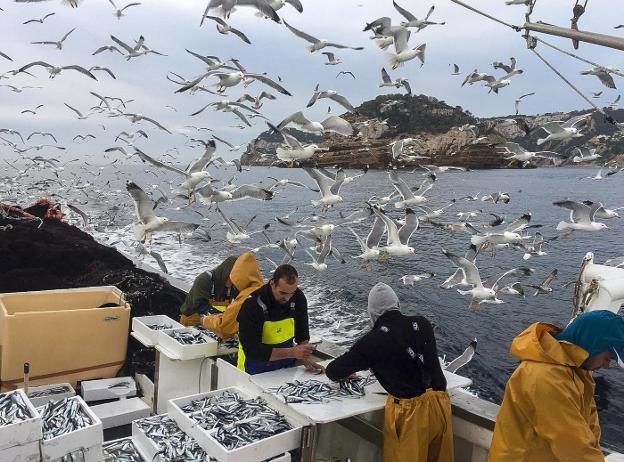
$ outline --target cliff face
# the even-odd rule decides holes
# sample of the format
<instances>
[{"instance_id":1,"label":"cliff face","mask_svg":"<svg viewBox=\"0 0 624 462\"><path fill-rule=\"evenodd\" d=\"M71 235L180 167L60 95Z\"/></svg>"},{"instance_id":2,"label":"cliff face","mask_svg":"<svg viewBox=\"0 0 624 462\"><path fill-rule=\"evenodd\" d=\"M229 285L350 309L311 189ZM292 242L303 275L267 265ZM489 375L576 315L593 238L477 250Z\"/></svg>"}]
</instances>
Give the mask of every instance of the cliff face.
<instances>
[{"instance_id":1,"label":"cliff face","mask_svg":"<svg viewBox=\"0 0 624 462\"><path fill-rule=\"evenodd\" d=\"M353 137L344 137L334 134L322 136L312 135L290 128L289 133L304 143L315 143L327 148L326 152L319 153L303 164L324 166L335 165L352 168L359 168L367 165L371 168L386 168L391 165L409 167L418 164L452 165L478 169L516 167L520 165L509 163L495 145L509 140L517 142L529 150L551 149L537 144L537 140L547 134L542 130L534 130L528 137L513 120L511 116L479 120L459 106L453 107L433 97L423 95L413 96L392 94L379 96L360 105L354 113L347 113L342 116L356 128L358 134ZM558 152L571 158L564 163L571 163L574 147L581 146L597 149L602 157L595 162L602 163L624 153L624 133L605 121L601 114L593 114L583 136L553 148ZM244 165L270 165L276 163L275 150L281 142L281 136L264 132L240 159ZM423 157L399 162L392 159L390 143L403 138L412 138L414 143L412 155ZM555 113L536 116L522 116L530 128L535 128L551 120L566 120L583 112ZM616 120L624 120L624 109L610 112ZM459 128L467 124L476 126L475 130L463 130ZM548 166L550 161L546 160L541 163Z\"/></svg>"}]
</instances>

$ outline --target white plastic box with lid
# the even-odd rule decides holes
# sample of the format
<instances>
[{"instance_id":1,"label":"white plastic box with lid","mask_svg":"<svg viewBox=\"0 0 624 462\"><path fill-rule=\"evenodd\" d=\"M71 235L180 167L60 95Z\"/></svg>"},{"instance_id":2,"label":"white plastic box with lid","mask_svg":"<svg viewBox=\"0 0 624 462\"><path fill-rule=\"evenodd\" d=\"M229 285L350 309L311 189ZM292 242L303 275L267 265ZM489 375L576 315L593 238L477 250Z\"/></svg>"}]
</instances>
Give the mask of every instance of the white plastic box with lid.
<instances>
[{"instance_id":1,"label":"white plastic box with lid","mask_svg":"<svg viewBox=\"0 0 624 462\"><path fill-rule=\"evenodd\" d=\"M77 400L83 412L88 416L91 421L91 425L59 436L48 439L42 439L41 444L41 452L43 462L55 461L69 454L83 451L86 458L87 454L92 460L101 460L101 451L103 440L103 433L102 424L100 420L92 411L80 396L74 396L68 400ZM43 408L38 409L41 412Z\"/></svg>"},{"instance_id":2,"label":"white plastic box with lid","mask_svg":"<svg viewBox=\"0 0 624 462\"><path fill-rule=\"evenodd\" d=\"M175 329L160 331L158 333L158 345L168 351L174 358L181 360L189 360L198 358L215 356L217 354L218 342L212 338L196 329L192 328L184 328L180 329ZM206 341L203 343L187 345L179 342L168 334L175 332L182 333L189 333L195 335L200 335Z\"/></svg>"},{"instance_id":3,"label":"white plastic box with lid","mask_svg":"<svg viewBox=\"0 0 624 462\"><path fill-rule=\"evenodd\" d=\"M217 429L207 430L201 427L186 413L182 409L193 401L216 396L228 391L237 393L243 399L257 398L261 393L246 392L236 387L230 387L209 392L192 395L168 401L168 413L174 418L182 430L197 440L198 444L209 454L213 455L219 462L238 462L261 461L275 457L285 453L300 446L303 427L310 424L305 418L283 404L275 400L271 396L263 394L268 406L282 414L290 425L291 429L256 442L251 443L232 450L227 449L213 436ZM232 425L258 420L253 417L245 420L240 420Z\"/></svg>"}]
</instances>

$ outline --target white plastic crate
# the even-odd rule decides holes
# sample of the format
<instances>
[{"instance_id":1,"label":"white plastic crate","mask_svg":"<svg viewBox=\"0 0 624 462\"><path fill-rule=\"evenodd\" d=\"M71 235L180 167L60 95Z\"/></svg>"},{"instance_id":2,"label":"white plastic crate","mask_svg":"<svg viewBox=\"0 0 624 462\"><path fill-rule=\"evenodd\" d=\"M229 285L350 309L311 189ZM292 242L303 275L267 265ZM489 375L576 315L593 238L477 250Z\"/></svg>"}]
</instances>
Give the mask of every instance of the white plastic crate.
<instances>
[{"instance_id":1,"label":"white plastic crate","mask_svg":"<svg viewBox=\"0 0 624 462\"><path fill-rule=\"evenodd\" d=\"M152 316L133 317L132 322L132 330L151 343L155 345L158 341L158 331L147 326L153 325L166 326L170 326L169 329L175 329L184 328L184 326L176 321L165 315L154 315Z\"/></svg>"},{"instance_id":2,"label":"white plastic crate","mask_svg":"<svg viewBox=\"0 0 624 462\"><path fill-rule=\"evenodd\" d=\"M58 384L50 384L33 387L29 387L28 395L29 399L35 407L40 407L52 400L56 400L55 401L71 397L76 395L75 391L69 383L60 383ZM41 392L43 393L52 391L59 386L68 390L64 392L51 392L42 396L36 397L32 396L32 393L37 392Z\"/></svg>"},{"instance_id":3,"label":"white plastic crate","mask_svg":"<svg viewBox=\"0 0 624 462\"><path fill-rule=\"evenodd\" d=\"M142 462L147 462L142 455L138 449L134 441L131 437L125 437L127 438L122 438L105 442L103 445L103 452L104 462L116 462L118 459L111 454L106 452L106 448L111 445L125 441L129 441L132 445L138 454Z\"/></svg>"},{"instance_id":4,"label":"white plastic crate","mask_svg":"<svg viewBox=\"0 0 624 462\"><path fill-rule=\"evenodd\" d=\"M104 400L117 399L121 397L129 397L136 396L137 390L135 380L131 377L117 377L114 378L86 381L81 382L81 392L83 399L87 402L100 401ZM116 385L125 385L117 388Z\"/></svg>"},{"instance_id":5,"label":"white plastic crate","mask_svg":"<svg viewBox=\"0 0 624 462\"><path fill-rule=\"evenodd\" d=\"M0 451L0 461L15 462L39 462L41 461L39 446L39 441L34 441L26 444L10 447Z\"/></svg>"},{"instance_id":6,"label":"white plastic crate","mask_svg":"<svg viewBox=\"0 0 624 462\"><path fill-rule=\"evenodd\" d=\"M151 408L140 398L134 398L124 399L97 405L91 406L91 410L96 414L101 421L103 429L113 428L129 424L135 420L147 417L151 414Z\"/></svg>"},{"instance_id":7,"label":"white plastic crate","mask_svg":"<svg viewBox=\"0 0 624 462\"><path fill-rule=\"evenodd\" d=\"M100 420L92 411L80 396L75 396L70 400L78 400L83 410L91 419L93 425L50 439L41 441L41 452L43 462L53 461L76 451L100 447L100 451L103 440L103 433L102 424ZM97 450L92 451L97 453Z\"/></svg>"},{"instance_id":8,"label":"white plastic crate","mask_svg":"<svg viewBox=\"0 0 624 462\"><path fill-rule=\"evenodd\" d=\"M29 411L31 418L0 427L0 450L4 450L11 447L25 445L34 441L39 441L42 437L42 420L40 414L27 397L23 390L19 389L8 393L20 395L22 399Z\"/></svg>"},{"instance_id":9,"label":"white plastic crate","mask_svg":"<svg viewBox=\"0 0 624 462\"><path fill-rule=\"evenodd\" d=\"M206 430L201 427L187 414L181 409L195 400L217 395L227 391L237 392L243 399L255 398L258 394L252 395L234 387L223 389L180 398L169 401L168 406L169 413L176 421L182 430L197 440L198 444L208 453L212 455L221 462L238 462L261 461L280 455L288 451L300 447L302 429L308 422L302 417L287 407L276 402L268 402L269 407L276 409L287 419L292 429L233 450L228 450L217 441L213 436L216 430ZM251 418L240 422L256 420Z\"/></svg>"},{"instance_id":10,"label":"white plastic crate","mask_svg":"<svg viewBox=\"0 0 624 462\"><path fill-rule=\"evenodd\" d=\"M70 453L68 457L61 458L52 462L67 462L67 460L73 461L88 462L103 462L103 454L102 445L100 444L89 448L80 449Z\"/></svg>"},{"instance_id":11,"label":"white plastic crate","mask_svg":"<svg viewBox=\"0 0 624 462\"><path fill-rule=\"evenodd\" d=\"M178 359L185 360L197 359L197 358L214 356L217 354L218 342L194 328L181 328L158 332L158 344ZM167 334L173 331L178 332L190 332L194 334L201 334L205 341L206 342L201 344L187 345L181 344L172 337Z\"/></svg>"}]
</instances>

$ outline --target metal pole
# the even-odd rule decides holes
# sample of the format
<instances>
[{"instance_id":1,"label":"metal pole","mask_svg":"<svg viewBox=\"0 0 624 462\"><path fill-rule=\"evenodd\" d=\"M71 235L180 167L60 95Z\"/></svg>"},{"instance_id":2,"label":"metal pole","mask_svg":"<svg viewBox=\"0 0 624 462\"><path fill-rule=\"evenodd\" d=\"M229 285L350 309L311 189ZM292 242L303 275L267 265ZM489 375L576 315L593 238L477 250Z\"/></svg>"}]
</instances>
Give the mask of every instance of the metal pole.
<instances>
[{"instance_id":1,"label":"metal pole","mask_svg":"<svg viewBox=\"0 0 624 462\"><path fill-rule=\"evenodd\" d=\"M595 33L594 32L578 31L567 28L541 23L536 23L526 22L523 27L525 30L541 33L578 40L580 41L608 47L623 51L624 51L624 39L607 35Z\"/></svg>"}]
</instances>

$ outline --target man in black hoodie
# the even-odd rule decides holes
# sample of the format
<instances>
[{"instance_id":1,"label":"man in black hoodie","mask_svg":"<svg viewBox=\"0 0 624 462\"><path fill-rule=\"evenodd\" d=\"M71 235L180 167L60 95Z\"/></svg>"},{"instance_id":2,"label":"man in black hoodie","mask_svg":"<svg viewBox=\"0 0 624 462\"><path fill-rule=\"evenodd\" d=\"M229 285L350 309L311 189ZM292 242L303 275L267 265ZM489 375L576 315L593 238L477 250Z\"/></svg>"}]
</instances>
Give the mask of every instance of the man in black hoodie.
<instances>
[{"instance_id":1,"label":"man in black hoodie","mask_svg":"<svg viewBox=\"0 0 624 462\"><path fill-rule=\"evenodd\" d=\"M232 284L229 278L232 269L238 257L236 256L229 256L220 265L210 271L206 271L197 276L180 309L180 323L186 326L192 326L200 324L200 316L208 314L217 314L223 311L237 294L237 290Z\"/></svg>"},{"instance_id":2,"label":"man in black hoodie","mask_svg":"<svg viewBox=\"0 0 624 462\"><path fill-rule=\"evenodd\" d=\"M453 438L451 428L451 408L444 375L439 360L432 326L426 318L419 316L405 316L399 310L399 300L392 288L383 283L379 283L370 290L368 301L368 311L374 328L358 340L348 352L334 360L327 366L326 373L331 380L345 379L357 372L370 369L388 393L385 411L384 432L384 462L453 462Z\"/></svg>"}]
</instances>

